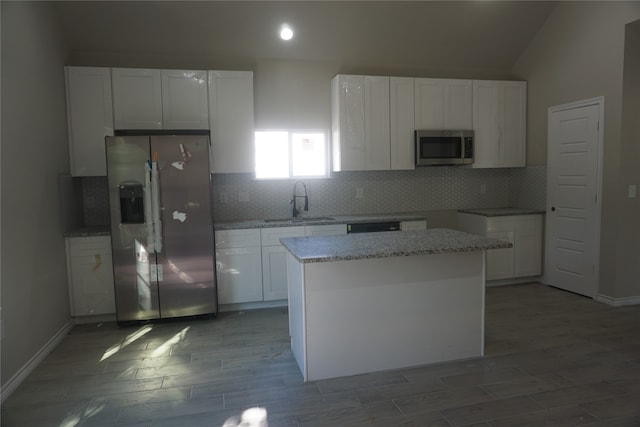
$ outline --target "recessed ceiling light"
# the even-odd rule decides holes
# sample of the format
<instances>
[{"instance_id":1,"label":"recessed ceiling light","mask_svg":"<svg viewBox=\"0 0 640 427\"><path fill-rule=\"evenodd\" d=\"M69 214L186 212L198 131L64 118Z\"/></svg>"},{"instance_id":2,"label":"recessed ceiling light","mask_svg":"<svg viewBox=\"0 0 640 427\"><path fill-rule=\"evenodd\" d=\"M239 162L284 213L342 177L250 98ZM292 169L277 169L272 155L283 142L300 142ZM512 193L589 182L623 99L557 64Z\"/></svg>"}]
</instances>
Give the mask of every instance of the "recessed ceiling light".
<instances>
[{"instance_id":1,"label":"recessed ceiling light","mask_svg":"<svg viewBox=\"0 0 640 427\"><path fill-rule=\"evenodd\" d=\"M287 41L293 38L293 31L288 25L284 25L281 27L280 34L280 38L283 40Z\"/></svg>"}]
</instances>

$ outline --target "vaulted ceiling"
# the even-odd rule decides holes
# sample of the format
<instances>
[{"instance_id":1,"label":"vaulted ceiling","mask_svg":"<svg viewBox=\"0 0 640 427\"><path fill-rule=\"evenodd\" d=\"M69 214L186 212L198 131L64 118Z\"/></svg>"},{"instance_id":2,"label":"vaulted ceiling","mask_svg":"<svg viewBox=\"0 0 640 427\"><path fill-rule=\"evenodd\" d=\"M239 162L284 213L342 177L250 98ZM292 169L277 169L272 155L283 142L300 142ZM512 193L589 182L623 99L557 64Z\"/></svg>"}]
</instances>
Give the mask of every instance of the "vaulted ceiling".
<instances>
[{"instance_id":1,"label":"vaulted ceiling","mask_svg":"<svg viewBox=\"0 0 640 427\"><path fill-rule=\"evenodd\" d=\"M556 2L475 0L471 1L289 1L282 2L262 1L74 1L54 2L72 58L87 57L127 56L130 60L155 56L178 58L205 58L230 64L250 64L262 59L315 60L375 66L390 64L408 68L465 68L509 70L556 6ZM289 23L295 30L295 39L284 43L276 36L281 23Z\"/></svg>"}]
</instances>

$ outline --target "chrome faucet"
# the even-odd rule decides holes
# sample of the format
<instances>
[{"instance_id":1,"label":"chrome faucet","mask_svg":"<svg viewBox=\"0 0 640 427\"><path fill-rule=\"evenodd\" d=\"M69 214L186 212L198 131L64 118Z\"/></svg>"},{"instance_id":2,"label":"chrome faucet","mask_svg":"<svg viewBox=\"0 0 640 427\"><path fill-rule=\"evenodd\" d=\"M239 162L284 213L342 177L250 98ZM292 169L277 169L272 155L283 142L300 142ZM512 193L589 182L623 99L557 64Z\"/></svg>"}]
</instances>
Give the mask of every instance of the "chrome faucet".
<instances>
[{"instance_id":1,"label":"chrome faucet","mask_svg":"<svg viewBox=\"0 0 640 427\"><path fill-rule=\"evenodd\" d=\"M304 211L308 211L308 197L306 184L302 181L299 180L294 183L292 199L291 198L290 204L292 204L292 214L294 218L297 217L300 212L297 207L297 201L296 203L297 198L304 198ZM304 195L302 196L296 194L296 188L298 183L302 184L304 188Z\"/></svg>"}]
</instances>

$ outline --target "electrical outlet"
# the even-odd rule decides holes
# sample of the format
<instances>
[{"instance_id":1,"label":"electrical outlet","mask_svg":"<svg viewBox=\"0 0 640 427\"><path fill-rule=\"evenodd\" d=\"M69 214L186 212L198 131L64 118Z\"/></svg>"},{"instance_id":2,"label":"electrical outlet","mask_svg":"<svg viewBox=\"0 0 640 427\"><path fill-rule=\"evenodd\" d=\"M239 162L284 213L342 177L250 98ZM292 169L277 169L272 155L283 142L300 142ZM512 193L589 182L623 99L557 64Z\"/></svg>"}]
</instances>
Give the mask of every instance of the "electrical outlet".
<instances>
[{"instance_id":1,"label":"electrical outlet","mask_svg":"<svg viewBox=\"0 0 640 427\"><path fill-rule=\"evenodd\" d=\"M359 198L363 198L363 188L358 187L357 189L356 187L356 198L361 199Z\"/></svg>"}]
</instances>

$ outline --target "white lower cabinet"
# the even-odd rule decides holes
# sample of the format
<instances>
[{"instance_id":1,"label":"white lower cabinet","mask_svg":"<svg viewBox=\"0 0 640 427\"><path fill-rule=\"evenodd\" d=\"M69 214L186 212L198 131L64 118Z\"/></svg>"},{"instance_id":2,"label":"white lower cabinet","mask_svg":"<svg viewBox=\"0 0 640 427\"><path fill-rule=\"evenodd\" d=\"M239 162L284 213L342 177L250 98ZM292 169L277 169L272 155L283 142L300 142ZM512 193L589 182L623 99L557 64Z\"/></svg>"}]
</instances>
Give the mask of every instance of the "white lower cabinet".
<instances>
[{"instance_id":1,"label":"white lower cabinet","mask_svg":"<svg viewBox=\"0 0 640 427\"><path fill-rule=\"evenodd\" d=\"M69 275L69 291L72 316L87 316L109 314L115 313L115 305L111 241L109 236L96 236L94 237L71 237L66 239L67 260Z\"/></svg>"},{"instance_id":2,"label":"white lower cabinet","mask_svg":"<svg viewBox=\"0 0 640 427\"><path fill-rule=\"evenodd\" d=\"M218 300L220 304L240 303L262 301L263 297L262 286L261 245L260 229L240 229L238 230L221 230L215 232L216 254L216 272L218 292Z\"/></svg>"},{"instance_id":3,"label":"white lower cabinet","mask_svg":"<svg viewBox=\"0 0 640 427\"><path fill-rule=\"evenodd\" d=\"M538 276L542 274L542 251L543 219L541 214L486 217L487 216L465 213L458 213L458 224L460 230L501 240L507 241L513 244L512 248L492 250L487 251L486 274L486 280L508 279L522 277Z\"/></svg>"},{"instance_id":4,"label":"white lower cabinet","mask_svg":"<svg viewBox=\"0 0 640 427\"><path fill-rule=\"evenodd\" d=\"M287 277L287 250L280 243L280 238L293 237L301 237L305 235L305 226L295 226L293 227L279 227L265 228L261 229L262 237L262 285L264 301L282 300L288 298Z\"/></svg>"}]
</instances>

